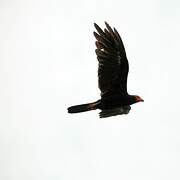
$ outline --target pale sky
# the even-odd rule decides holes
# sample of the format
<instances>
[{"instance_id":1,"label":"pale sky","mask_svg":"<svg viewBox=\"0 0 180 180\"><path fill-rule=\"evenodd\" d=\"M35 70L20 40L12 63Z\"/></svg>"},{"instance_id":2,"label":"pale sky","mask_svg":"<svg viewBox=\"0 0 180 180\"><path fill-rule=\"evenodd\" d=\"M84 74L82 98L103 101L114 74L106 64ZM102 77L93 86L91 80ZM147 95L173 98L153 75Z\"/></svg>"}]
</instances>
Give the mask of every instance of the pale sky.
<instances>
[{"instance_id":1,"label":"pale sky","mask_svg":"<svg viewBox=\"0 0 180 180\"><path fill-rule=\"evenodd\" d=\"M180 99L179 95L180 89L179 81L180 77L180 57L179 53L180 41L180 2L176 0L138 0L134 1L126 0L106 0L92 1L78 0L74 1L64 0L8 0L0 2L0 180L7 180L129 180L180 180L180 156ZM97 64L93 33L94 29L93 22L104 28L104 21L115 27L119 32L124 42L130 67L128 82L128 90L130 94L139 94L146 102L133 105L130 114L103 119L99 119L98 110L79 114L67 114L67 107L71 105L92 102L100 98L100 92L97 85Z\"/></svg>"}]
</instances>

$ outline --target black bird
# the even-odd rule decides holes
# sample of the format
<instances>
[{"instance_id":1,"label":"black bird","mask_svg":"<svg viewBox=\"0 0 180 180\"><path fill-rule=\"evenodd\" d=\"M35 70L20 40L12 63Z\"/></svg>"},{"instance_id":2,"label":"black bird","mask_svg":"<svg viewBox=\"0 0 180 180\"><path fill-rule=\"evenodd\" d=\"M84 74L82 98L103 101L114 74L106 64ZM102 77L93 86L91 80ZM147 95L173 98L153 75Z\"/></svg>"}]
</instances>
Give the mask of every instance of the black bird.
<instances>
[{"instance_id":1,"label":"black bird","mask_svg":"<svg viewBox=\"0 0 180 180\"><path fill-rule=\"evenodd\" d=\"M101 92L101 99L95 102L91 103L72 106L68 108L68 113L77 113L82 112L99 109L102 111L99 114L101 118L117 115L124 114L128 114L131 108L130 105L139 102L144 101L140 96L134 95L129 95L127 91L127 79L129 68L128 60L127 59L125 49L121 38L117 30L111 28L107 22L105 22L106 27L103 31L95 22L94 25L98 33L94 32L94 35L97 41L95 43L97 48L95 51L97 56L98 62L98 85Z\"/></svg>"}]
</instances>

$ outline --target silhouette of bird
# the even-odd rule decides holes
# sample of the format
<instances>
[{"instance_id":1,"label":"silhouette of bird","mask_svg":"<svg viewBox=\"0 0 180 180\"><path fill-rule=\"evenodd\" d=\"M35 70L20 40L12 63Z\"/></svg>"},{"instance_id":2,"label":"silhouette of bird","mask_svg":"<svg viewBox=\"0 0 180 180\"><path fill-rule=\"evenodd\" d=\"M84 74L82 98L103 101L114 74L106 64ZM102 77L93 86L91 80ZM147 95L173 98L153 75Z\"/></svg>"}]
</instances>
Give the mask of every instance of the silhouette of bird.
<instances>
[{"instance_id":1,"label":"silhouette of bird","mask_svg":"<svg viewBox=\"0 0 180 180\"><path fill-rule=\"evenodd\" d=\"M72 106L68 108L68 113L78 113L93 110L100 109L101 111L99 114L100 118L103 118L118 115L124 114L128 114L131 108L130 104L131 105L135 103L144 101L140 96L134 95L129 95L127 91L127 79L129 68L128 60L127 59L125 49L121 38L118 32L115 28L112 29L109 24L105 22L106 27L103 31L95 22L94 25L97 31L93 33L97 41L95 42L96 46L96 50L95 51L97 56L98 62L98 85L101 92L101 99L98 100L92 103L83 104L79 105Z\"/></svg>"}]
</instances>

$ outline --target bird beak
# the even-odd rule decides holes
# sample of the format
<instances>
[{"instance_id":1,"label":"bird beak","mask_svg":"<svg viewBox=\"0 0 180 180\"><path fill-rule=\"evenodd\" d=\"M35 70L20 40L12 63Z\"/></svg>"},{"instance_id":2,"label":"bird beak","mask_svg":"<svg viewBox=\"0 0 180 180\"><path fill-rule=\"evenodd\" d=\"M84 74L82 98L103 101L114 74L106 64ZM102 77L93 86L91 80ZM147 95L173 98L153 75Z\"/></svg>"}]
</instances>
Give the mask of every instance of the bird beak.
<instances>
[{"instance_id":1,"label":"bird beak","mask_svg":"<svg viewBox=\"0 0 180 180\"><path fill-rule=\"evenodd\" d=\"M144 100L138 96L135 98L137 98L137 102L144 102Z\"/></svg>"}]
</instances>

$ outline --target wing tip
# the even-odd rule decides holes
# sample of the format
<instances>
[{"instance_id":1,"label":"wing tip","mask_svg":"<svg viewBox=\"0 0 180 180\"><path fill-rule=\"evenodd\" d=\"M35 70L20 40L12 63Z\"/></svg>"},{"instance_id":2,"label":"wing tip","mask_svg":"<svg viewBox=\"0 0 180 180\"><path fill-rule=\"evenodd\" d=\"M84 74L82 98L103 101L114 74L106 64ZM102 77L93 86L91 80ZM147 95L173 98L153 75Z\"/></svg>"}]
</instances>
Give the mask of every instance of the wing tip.
<instances>
[{"instance_id":1,"label":"wing tip","mask_svg":"<svg viewBox=\"0 0 180 180\"><path fill-rule=\"evenodd\" d=\"M105 25L109 24L107 22L107 21L104 21Z\"/></svg>"}]
</instances>

